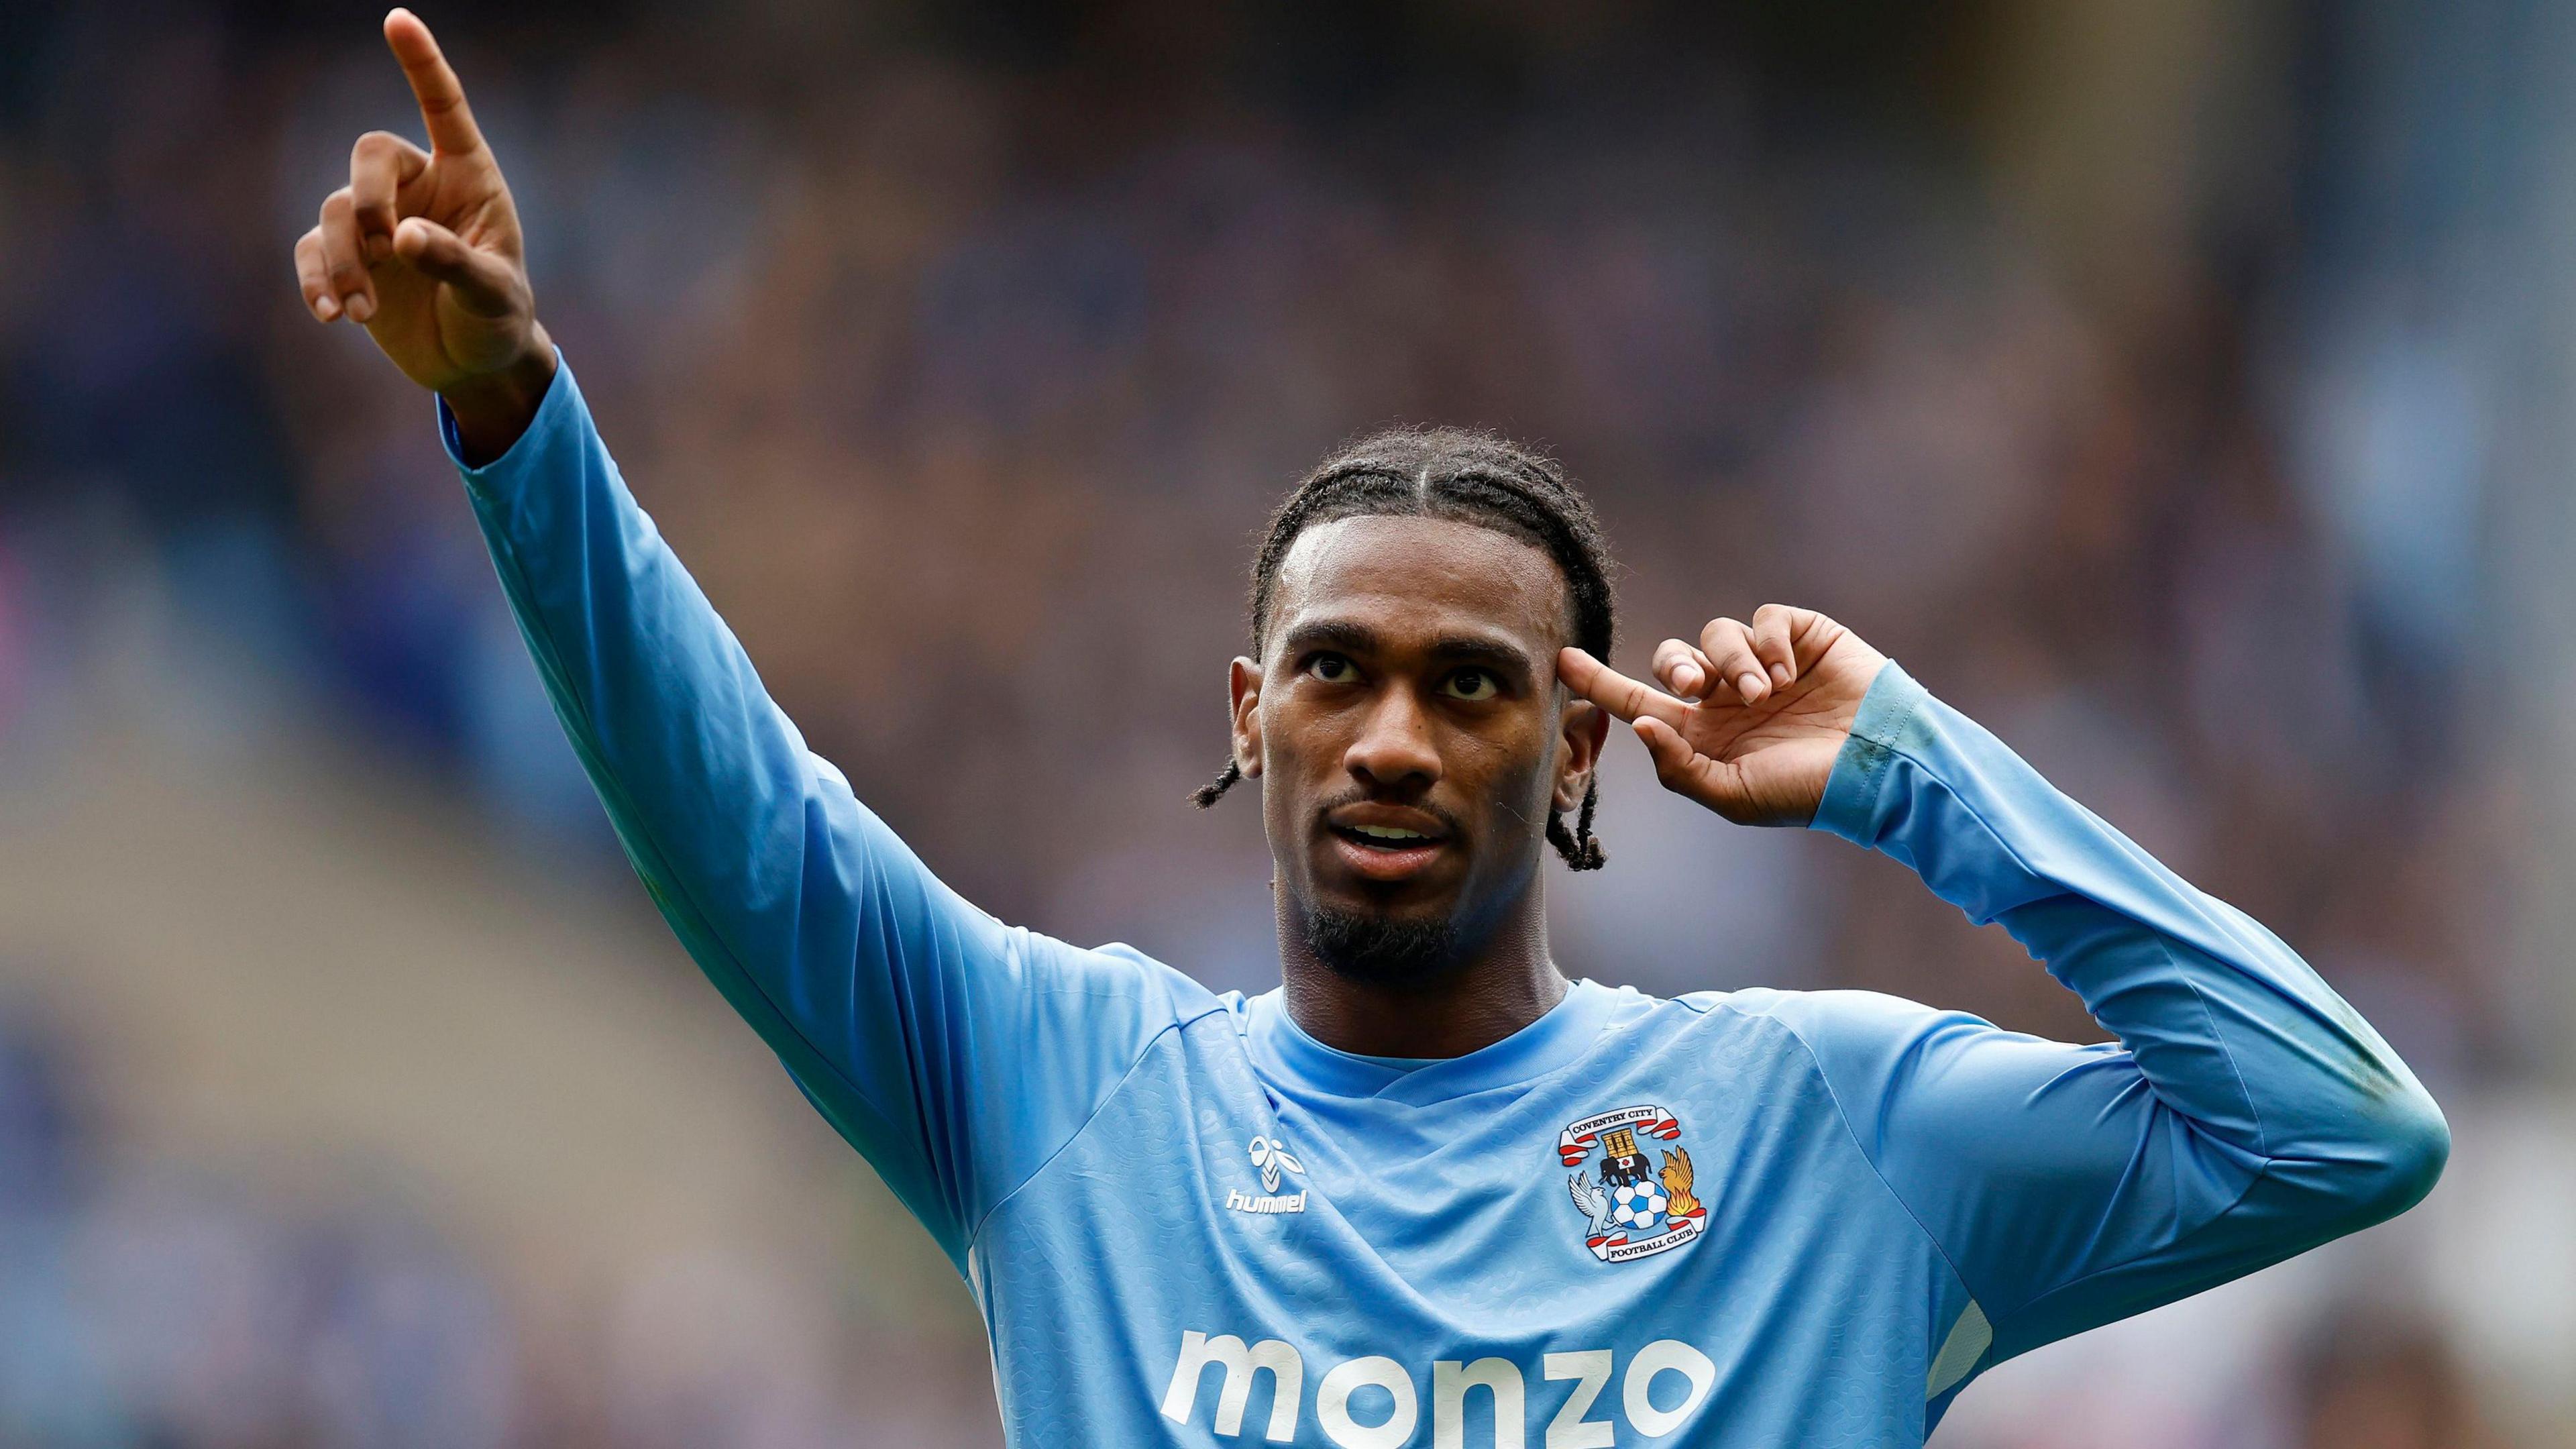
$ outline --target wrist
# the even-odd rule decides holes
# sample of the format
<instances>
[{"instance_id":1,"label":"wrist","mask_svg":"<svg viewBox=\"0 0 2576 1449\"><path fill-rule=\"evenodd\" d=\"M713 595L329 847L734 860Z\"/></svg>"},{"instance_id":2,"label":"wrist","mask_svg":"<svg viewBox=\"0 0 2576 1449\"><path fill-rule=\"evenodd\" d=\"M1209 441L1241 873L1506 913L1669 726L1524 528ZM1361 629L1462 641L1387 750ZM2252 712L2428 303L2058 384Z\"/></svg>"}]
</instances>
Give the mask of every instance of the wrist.
<instances>
[{"instance_id":1,"label":"wrist","mask_svg":"<svg viewBox=\"0 0 2576 1449\"><path fill-rule=\"evenodd\" d=\"M558 364L557 350L541 324L531 324L529 347L514 361L497 370L461 380L437 390L453 419L465 463L480 467L504 455L532 423L551 386Z\"/></svg>"},{"instance_id":2,"label":"wrist","mask_svg":"<svg viewBox=\"0 0 2576 1449\"><path fill-rule=\"evenodd\" d=\"M1855 713L1809 825L1874 849L1887 822L1882 808L1889 775L1915 734L1928 691L1892 659L1882 659Z\"/></svg>"}]
</instances>

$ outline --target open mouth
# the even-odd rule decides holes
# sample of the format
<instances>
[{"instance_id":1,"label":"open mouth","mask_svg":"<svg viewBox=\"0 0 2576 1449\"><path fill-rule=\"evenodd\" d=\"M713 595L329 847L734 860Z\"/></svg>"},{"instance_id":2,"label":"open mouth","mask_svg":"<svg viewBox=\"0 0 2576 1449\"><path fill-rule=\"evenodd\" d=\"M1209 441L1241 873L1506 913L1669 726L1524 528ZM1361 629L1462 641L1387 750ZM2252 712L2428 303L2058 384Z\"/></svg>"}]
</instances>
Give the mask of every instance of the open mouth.
<instances>
[{"instance_id":1,"label":"open mouth","mask_svg":"<svg viewBox=\"0 0 2576 1449\"><path fill-rule=\"evenodd\" d=\"M1347 826L1335 824L1329 827L1337 835L1365 849L1388 852L1400 852L1433 846L1439 843L1440 837L1400 827L1369 825Z\"/></svg>"},{"instance_id":2,"label":"open mouth","mask_svg":"<svg viewBox=\"0 0 2576 1449\"><path fill-rule=\"evenodd\" d=\"M1333 840L1332 850L1347 871L1360 878L1382 882L1398 882L1421 876L1443 858L1448 843L1445 835L1406 826L1378 822L1354 823L1327 821L1327 829Z\"/></svg>"}]
</instances>

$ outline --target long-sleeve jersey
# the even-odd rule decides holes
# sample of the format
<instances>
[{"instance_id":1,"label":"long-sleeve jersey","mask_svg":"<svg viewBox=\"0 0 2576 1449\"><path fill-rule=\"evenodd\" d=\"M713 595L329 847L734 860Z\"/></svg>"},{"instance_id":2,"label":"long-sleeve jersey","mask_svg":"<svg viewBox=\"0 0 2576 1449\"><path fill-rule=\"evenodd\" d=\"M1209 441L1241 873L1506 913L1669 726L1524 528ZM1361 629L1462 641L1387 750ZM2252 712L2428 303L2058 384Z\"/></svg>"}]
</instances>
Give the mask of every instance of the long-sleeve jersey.
<instances>
[{"instance_id":1,"label":"long-sleeve jersey","mask_svg":"<svg viewBox=\"0 0 2576 1449\"><path fill-rule=\"evenodd\" d=\"M870 1161L964 1275L989 1329L1000 1408L1015 1446L1286 1443L1350 1449L1920 1444L1965 1383L2008 1356L2233 1278L2404 1210L2431 1188L2449 1149L2440 1111L2382 1038L2264 926L2176 876L1891 662L1869 688L1813 825L1901 861L1975 922L2000 921L2119 1040L2066 1045L1879 994L1755 989L1660 998L1584 979L1536 1023L1467 1056L1410 1064L1344 1054L1303 1033L1274 992L1217 994L1125 943L1084 948L1001 922L951 892L801 739L730 632L628 493L564 365L526 434L488 466L459 466L508 598L557 711L639 875L685 947L834 1127Z\"/></svg>"}]
</instances>

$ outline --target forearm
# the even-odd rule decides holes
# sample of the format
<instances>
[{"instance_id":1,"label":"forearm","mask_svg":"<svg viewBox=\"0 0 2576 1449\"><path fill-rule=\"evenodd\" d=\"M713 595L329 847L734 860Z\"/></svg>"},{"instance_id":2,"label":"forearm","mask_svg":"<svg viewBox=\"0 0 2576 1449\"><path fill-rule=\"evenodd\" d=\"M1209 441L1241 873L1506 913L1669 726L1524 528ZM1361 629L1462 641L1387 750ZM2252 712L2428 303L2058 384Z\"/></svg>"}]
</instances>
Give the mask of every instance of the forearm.
<instances>
[{"instance_id":1,"label":"forearm","mask_svg":"<svg viewBox=\"0 0 2576 1449\"><path fill-rule=\"evenodd\" d=\"M1170 1015L1134 962L1007 927L948 889L806 744L766 693L746 653L628 492L595 432L569 367L559 367L519 438L464 478L510 604L567 734L658 907L717 988L778 1053L808 1095L959 1260L979 1216L1069 1136Z\"/></svg>"},{"instance_id":2,"label":"forearm","mask_svg":"<svg viewBox=\"0 0 2576 1449\"><path fill-rule=\"evenodd\" d=\"M778 715L738 643L631 496L597 436L570 370L557 367L509 446L475 466L464 414L443 398L442 421L509 604L568 736L637 864L658 892L687 898L753 890L758 863L775 858L783 831L800 833L809 763L792 727ZM726 922L735 950L770 956L787 943L744 940L743 923ZM486 410L475 416L488 427L499 415Z\"/></svg>"},{"instance_id":3,"label":"forearm","mask_svg":"<svg viewBox=\"0 0 2576 1449\"><path fill-rule=\"evenodd\" d=\"M891 1002L905 995L893 977L908 966L932 975L937 951L963 949L976 927L829 771L771 702L744 651L631 496L594 428L569 366L558 366L518 435L496 456L461 471L505 594L565 732L656 905L714 984L931 1222L958 1196L925 1166L949 1158L937 1135ZM462 454L461 414L442 408L448 446Z\"/></svg>"},{"instance_id":4,"label":"forearm","mask_svg":"<svg viewBox=\"0 0 2576 1449\"><path fill-rule=\"evenodd\" d=\"M2242 912L2194 888L2060 791L1994 737L1890 665L1861 708L1848 758L1835 771L1816 824L1910 864L1930 888L1978 922L2000 921L2118 1037L2156 1097L2212 1139L2265 1164L2314 1164L2330 1189L2394 1212L2427 1188L2447 1148L2447 1131L2431 1100L2384 1040L2277 937Z\"/></svg>"}]
</instances>

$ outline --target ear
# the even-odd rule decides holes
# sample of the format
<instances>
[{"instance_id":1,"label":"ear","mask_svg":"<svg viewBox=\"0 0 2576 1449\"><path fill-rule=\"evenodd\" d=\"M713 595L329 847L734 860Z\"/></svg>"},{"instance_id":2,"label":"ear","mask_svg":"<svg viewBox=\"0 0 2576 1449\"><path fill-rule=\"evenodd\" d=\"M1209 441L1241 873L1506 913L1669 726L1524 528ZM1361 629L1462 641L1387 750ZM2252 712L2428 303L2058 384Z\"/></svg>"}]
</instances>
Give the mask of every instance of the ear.
<instances>
[{"instance_id":1,"label":"ear","mask_svg":"<svg viewBox=\"0 0 2576 1449\"><path fill-rule=\"evenodd\" d=\"M1240 774L1247 779L1258 777L1261 771L1262 751L1261 719L1259 710L1262 667L1249 657L1238 656L1229 665L1229 683L1234 761Z\"/></svg>"},{"instance_id":2,"label":"ear","mask_svg":"<svg viewBox=\"0 0 2576 1449\"><path fill-rule=\"evenodd\" d=\"M1578 808L1606 743L1610 721L1608 713L1587 699L1570 698L1562 714L1562 742L1552 800L1555 810L1572 811Z\"/></svg>"}]
</instances>

